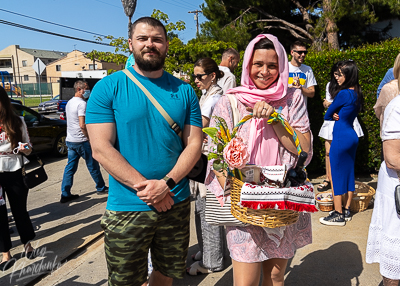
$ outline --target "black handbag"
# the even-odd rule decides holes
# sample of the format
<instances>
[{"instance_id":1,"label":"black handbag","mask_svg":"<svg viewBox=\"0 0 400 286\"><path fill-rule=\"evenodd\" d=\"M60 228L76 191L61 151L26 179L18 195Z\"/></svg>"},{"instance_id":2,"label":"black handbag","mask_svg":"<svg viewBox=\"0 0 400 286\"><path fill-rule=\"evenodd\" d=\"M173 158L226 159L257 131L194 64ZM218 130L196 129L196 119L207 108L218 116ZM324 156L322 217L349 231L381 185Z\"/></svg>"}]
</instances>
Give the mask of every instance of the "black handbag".
<instances>
[{"instance_id":1,"label":"black handbag","mask_svg":"<svg viewBox=\"0 0 400 286\"><path fill-rule=\"evenodd\" d=\"M44 164L41 159L37 156L37 160L39 163L40 167L33 170L28 173L26 173L25 169L24 156L22 156L22 165L23 163L22 170L22 174L25 186L29 189L33 188L44 182L48 179L48 177L43 166L44 166Z\"/></svg>"},{"instance_id":2,"label":"black handbag","mask_svg":"<svg viewBox=\"0 0 400 286\"><path fill-rule=\"evenodd\" d=\"M141 89L151 102L154 106L160 113L168 123L175 133L182 139L182 132L179 126L173 120L164 109L151 94L133 75L129 70L125 69L122 71ZM187 176L188 178L197 182L204 183L206 175L207 168L207 164L208 160L206 155L202 154L200 158L192 169Z\"/></svg>"},{"instance_id":3,"label":"black handbag","mask_svg":"<svg viewBox=\"0 0 400 286\"><path fill-rule=\"evenodd\" d=\"M207 156L205 154L201 154L201 156L199 160L198 160L196 164L187 176L190 179L197 182L203 183L205 182L206 174L207 170L208 160Z\"/></svg>"},{"instance_id":4,"label":"black handbag","mask_svg":"<svg viewBox=\"0 0 400 286\"><path fill-rule=\"evenodd\" d=\"M400 185L397 185L395 188L395 205L397 214L400 215Z\"/></svg>"}]
</instances>

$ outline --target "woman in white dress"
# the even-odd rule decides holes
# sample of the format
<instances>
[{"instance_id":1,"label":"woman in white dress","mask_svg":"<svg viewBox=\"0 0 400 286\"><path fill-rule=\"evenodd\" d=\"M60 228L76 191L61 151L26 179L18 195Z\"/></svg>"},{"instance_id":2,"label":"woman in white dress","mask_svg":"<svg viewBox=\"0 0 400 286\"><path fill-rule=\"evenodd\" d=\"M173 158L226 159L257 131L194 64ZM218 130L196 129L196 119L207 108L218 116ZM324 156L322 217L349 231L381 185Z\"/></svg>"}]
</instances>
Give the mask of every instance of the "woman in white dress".
<instances>
[{"instance_id":1,"label":"woman in white dress","mask_svg":"<svg viewBox=\"0 0 400 286\"><path fill-rule=\"evenodd\" d=\"M333 137L333 128L336 121L329 121L325 120L321 128L319 133L319 137L325 139L325 155L326 175L326 179L316 189L321 192L331 189L330 165L329 154L331 144ZM329 107L333 101L331 94L338 86L335 73L337 73L342 62L340 61L333 65L330 73L331 77L331 81L327 83L326 88L326 97L324 100L323 105L325 109L329 108ZM356 117L353 124L353 127L358 137L364 136L362 129Z\"/></svg>"},{"instance_id":2,"label":"woman in white dress","mask_svg":"<svg viewBox=\"0 0 400 286\"><path fill-rule=\"evenodd\" d=\"M387 106L384 113L384 118L381 131L381 137L383 142L384 160L381 165L378 177L378 184L376 193L373 213L369 230L368 240L366 252L366 263L372 263L376 262L380 264L380 272L383 277L384 286L395 286L399 285L400 275L400 216L396 211L394 191L396 186L400 185L399 175L400 177L400 97L398 94Z\"/></svg>"}]
</instances>

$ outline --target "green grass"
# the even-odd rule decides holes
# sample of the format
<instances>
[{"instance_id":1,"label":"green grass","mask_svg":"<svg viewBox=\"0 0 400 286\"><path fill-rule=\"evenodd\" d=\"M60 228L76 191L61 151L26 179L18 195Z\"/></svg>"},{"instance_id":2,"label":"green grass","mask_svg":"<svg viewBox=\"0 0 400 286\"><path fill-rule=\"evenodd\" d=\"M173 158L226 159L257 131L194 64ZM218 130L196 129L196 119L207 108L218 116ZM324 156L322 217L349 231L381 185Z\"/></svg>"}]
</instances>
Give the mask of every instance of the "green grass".
<instances>
[{"instance_id":1,"label":"green grass","mask_svg":"<svg viewBox=\"0 0 400 286\"><path fill-rule=\"evenodd\" d=\"M39 105L40 101L40 97L25 97L25 103L24 105L28 107L37 107ZM42 96L42 102L50 100L53 97L47 96ZM21 100L23 103L23 101L19 96L18 100ZM18 98L13 98L16 99Z\"/></svg>"}]
</instances>

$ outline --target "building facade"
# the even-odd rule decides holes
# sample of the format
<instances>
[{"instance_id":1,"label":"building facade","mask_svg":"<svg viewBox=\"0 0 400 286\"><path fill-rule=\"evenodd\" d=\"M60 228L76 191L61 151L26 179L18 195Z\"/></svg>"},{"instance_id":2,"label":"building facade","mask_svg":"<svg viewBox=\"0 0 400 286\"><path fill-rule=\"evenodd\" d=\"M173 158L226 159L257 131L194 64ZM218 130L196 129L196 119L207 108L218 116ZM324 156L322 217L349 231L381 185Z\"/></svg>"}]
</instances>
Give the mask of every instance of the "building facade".
<instances>
[{"instance_id":1,"label":"building facade","mask_svg":"<svg viewBox=\"0 0 400 286\"><path fill-rule=\"evenodd\" d=\"M0 51L0 72L8 72L9 76L6 82L10 82L13 84L19 84L38 83L38 77L34 69L33 70L33 65L38 58L47 66L50 63L63 57L67 54L66 52L42 50L36 49L21 48L19 45L12 45ZM45 82L47 78L46 72L47 74L46 68L41 75L41 81Z\"/></svg>"},{"instance_id":2,"label":"building facade","mask_svg":"<svg viewBox=\"0 0 400 286\"><path fill-rule=\"evenodd\" d=\"M60 77L62 76L62 72L77 72L82 71L105 70L120 70L124 68L123 64L119 65L112 63L105 62L97 60L92 60L85 55L87 54L79 50L75 50L70 52L61 58L57 60L52 62L46 67L47 71L47 82L57 82Z\"/></svg>"}]
</instances>

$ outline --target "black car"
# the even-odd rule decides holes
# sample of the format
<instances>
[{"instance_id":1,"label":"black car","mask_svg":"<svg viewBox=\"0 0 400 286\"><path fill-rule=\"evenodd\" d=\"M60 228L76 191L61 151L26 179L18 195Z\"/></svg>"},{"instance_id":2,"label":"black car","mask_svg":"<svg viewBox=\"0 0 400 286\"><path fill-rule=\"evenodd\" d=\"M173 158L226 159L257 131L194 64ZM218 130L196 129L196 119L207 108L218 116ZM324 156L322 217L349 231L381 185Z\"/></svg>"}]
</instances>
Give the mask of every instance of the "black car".
<instances>
[{"instance_id":1,"label":"black car","mask_svg":"<svg viewBox=\"0 0 400 286\"><path fill-rule=\"evenodd\" d=\"M27 126L34 153L45 152L51 151L58 156L67 156L66 135L67 124L66 121L56 119L50 119L23 105L15 103L11 103L17 115L23 117Z\"/></svg>"},{"instance_id":2,"label":"black car","mask_svg":"<svg viewBox=\"0 0 400 286\"><path fill-rule=\"evenodd\" d=\"M10 97L10 101L13 103L21 104L22 106L22 101L20 100L15 100L11 98Z\"/></svg>"}]
</instances>

